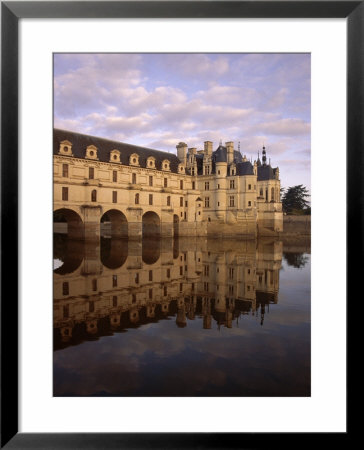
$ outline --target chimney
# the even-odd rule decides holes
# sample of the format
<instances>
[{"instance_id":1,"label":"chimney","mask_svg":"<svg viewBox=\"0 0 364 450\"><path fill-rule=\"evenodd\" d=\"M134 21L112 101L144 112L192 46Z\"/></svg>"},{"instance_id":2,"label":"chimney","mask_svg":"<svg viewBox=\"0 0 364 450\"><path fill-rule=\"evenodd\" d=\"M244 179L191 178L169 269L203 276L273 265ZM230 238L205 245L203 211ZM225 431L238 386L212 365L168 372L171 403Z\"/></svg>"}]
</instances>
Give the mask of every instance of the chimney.
<instances>
[{"instance_id":1,"label":"chimney","mask_svg":"<svg viewBox=\"0 0 364 450\"><path fill-rule=\"evenodd\" d=\"M181 142L176 146L177 150L177 155L180 161L185 165L186 165L187 149L187 144Z\"/></svg>"},{"instance_id":2,"label":"chimney","mask_svg":"<svg viewBox=\"0 0 364 450\"><path fill-rule=\"evenodd\" d=\"M233 163L234 159L234 143L230 141L225 143L227 150L227 163L229 164Z\"/></svg>"},{"instance_id":3,"label":"chimney","mask_svg":"<svg viewBox=\"0 0 364 450\"><path fill-rule=\"evenodd\" d=\"M209 141L205 141L204 144L204 153L208 155L211 155L212 154L213 142Z\"/></svg>"}]
</instances>

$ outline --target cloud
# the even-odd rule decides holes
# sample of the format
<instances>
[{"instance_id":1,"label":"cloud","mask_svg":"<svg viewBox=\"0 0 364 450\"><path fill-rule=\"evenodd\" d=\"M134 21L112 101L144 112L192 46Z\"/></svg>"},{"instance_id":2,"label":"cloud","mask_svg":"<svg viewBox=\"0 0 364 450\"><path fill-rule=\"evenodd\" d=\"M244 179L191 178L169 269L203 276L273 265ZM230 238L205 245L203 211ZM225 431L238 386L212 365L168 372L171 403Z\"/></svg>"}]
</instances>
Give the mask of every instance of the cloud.
<instances>
[{"instance_id":1,"label":"cloud","mask_svg":"<svg viewBox=\"0 0 364 450\"><path fill-rule=\"evenodd\" d=\"M288 118L289 119L281 119L276 121L264 123L266 122L263 122L255 125L252 129L257 131L266 133L274 135L293 136L300 135L308 135L310 132L310 123L307 122L301 119L293 118L292 119Z\"/></svg>"}]
</instances>

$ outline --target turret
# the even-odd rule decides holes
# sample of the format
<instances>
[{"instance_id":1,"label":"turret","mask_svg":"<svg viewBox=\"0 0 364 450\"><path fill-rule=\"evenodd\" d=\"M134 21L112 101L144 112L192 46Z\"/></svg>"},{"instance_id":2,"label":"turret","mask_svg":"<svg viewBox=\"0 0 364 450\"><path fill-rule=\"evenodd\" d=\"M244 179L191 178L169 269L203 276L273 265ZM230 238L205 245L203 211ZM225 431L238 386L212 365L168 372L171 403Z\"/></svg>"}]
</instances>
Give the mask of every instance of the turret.
<instances>
[{"instance_id":1,"label":"turret","mask_svg":"<svg viewBox=\"0 0 364 450\"><path fill-rule=\"evenodd\" d=\"M176 146L177 150L177 156L181 162L185 165L186 165L187 149L187 144L181 142Z\"/></svg>"}]
</instances>

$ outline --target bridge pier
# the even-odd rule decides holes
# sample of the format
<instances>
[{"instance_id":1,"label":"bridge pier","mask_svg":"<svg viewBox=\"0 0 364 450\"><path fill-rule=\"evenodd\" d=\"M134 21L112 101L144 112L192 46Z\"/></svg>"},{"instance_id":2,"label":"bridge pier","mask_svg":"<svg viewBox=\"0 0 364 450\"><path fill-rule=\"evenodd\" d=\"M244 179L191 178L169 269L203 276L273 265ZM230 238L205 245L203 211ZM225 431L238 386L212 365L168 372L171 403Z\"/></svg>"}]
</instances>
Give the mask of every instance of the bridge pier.
<instances>
[{"instance_id":1,"label":"bridge pier","mask_svg":"<svg viewBox=\"0 0 364 450\"><path fill-rule=\"evenodd\" d=\"M101 206L82 206L81 209L83 213L84 221L84 239L87 241L100 241L100 223L101 213L102 209Z\"/></svg>"}]
</instances>

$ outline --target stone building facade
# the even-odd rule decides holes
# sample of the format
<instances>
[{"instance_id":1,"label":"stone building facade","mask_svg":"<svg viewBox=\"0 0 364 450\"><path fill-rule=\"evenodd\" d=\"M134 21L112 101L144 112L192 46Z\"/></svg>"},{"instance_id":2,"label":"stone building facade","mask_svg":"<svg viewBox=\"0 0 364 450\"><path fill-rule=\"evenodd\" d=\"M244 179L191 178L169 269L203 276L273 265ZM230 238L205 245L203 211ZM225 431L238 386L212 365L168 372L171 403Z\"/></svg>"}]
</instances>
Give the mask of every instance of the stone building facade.
<instances>
[{"instance_id":1,"label":"stone building facade","mask_svg":"<svg viewBox=\"0 0 364 450\"><path fill-rule=\"evenodd\" d=\"M279 170L267 164L264 146L262 158L252 162L235 150L233 142L222 144L213 152L213 142L205 141L203 150L192 149L182 142L177 145L177 155L170 153L62 130L55 129L53 147L54 169L54 211L55 221L67 221L68 233L71 238L91 240L99 238L102 230L108 228L113 237L139 238L144 234L158 234L165 237L182 236L255 236L259 234L273 234L283 230L282 206L280 199L280 187Z\"/></svg>"}]
</instances>

